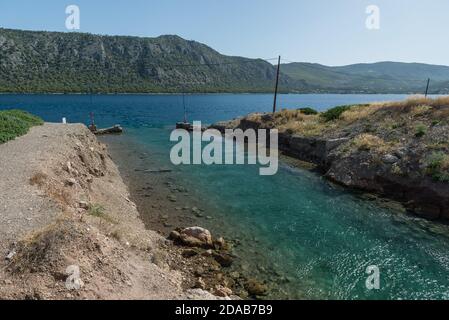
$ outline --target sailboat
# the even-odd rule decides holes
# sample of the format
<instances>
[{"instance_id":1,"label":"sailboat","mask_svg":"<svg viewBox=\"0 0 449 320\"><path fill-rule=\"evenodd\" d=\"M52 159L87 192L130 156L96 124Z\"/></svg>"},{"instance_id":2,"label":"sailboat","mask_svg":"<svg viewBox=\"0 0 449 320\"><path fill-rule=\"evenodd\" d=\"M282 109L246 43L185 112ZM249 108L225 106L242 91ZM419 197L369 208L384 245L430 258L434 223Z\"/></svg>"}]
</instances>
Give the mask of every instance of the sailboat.
<instances>
[{"instance_id":1,"label":"sailboat","mask_svg":"<svg viewBox=\"0 0 449 320\"><path fill-rule=\"evenodd\" d=\"M183 93L183 102L184 114L184 118L183 122L180 122L176 123L176 129L182 129L190 131L193 131L193 125L187 121L187 113L185 97L185 93Z\"/></svg>"}]
</instances>

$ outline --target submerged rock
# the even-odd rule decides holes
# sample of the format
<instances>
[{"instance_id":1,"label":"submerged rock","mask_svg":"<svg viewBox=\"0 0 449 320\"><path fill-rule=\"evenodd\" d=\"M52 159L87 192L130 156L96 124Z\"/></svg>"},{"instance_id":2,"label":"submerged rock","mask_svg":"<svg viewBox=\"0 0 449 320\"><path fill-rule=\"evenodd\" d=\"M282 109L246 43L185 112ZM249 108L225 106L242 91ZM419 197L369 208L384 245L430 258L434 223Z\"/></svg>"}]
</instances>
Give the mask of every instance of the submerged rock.
<instances>
[{"instance_id":1,"label":"submerged rock","mask_svg":"<svg viewBox=\"0 0 449 320\"><path fill-rule=\"evenodd\" d=\"M264 284L254 279L249 279L245 285L245 289L248 291L249 295L254 296L262 296L266 295L268 291L268 287Z\"/></svg>"},{"instance_id":2,"label":"submerged rock","mask_svg":"<svg viewBox=\"0 0 449 320\"><path fill-rule=\"evenodd\" d=\"M213 255L215 260L223 267L230 267L232 264L234 260L234 259L231 255L224 253L214 253Z\"/></svg>"}]
</instances>

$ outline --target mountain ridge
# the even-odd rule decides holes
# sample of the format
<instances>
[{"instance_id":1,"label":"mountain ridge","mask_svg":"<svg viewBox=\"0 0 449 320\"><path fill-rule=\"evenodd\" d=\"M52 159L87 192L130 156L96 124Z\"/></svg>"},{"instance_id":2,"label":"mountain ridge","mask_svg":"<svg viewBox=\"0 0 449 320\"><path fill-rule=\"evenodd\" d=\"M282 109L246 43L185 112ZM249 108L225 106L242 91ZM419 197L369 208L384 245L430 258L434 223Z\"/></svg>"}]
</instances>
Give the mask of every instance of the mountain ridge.
<instances>
[{"instance_id":1,"label":"mountain ridge","mask_svg":"<svg viewBox=\"0 0 449 320\"><path fill-rule=\"evenodd\" d=\"M176 93L183 92L212 93L273 92L276 73L276 66L264 60L224 55L204 44L193 40L186 40L177 35L163 35L156 37L116 36L74 32L28 31L0 28L0 93ZM443 66L427 64L384 61L375 63L361 63L344 66L327 66L316 63L290 63L281 65L280 91L286 93L422 93L425 89L427 78L432 78L431 93L449 93L449 66Z\"/></svg>"}]
</instances>

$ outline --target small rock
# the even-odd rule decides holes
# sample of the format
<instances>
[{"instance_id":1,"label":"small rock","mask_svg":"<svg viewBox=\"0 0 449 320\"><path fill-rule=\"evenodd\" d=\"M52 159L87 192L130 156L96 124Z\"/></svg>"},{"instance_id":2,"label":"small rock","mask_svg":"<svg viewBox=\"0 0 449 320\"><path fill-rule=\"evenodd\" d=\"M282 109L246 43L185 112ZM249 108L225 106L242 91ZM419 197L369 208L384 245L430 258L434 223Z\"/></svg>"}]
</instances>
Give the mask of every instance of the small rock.
<instances>
[{"instance_id":1,"label":"small rock","mask_svg":"<svg viewBox=\"0 0 449 320\"><path fill-rule=\"evenodd\" d=\"M221 237L219 238L214 240L214 246L217 250L221 249L225 249L227 248L227 244L224 239L225 238Z\"/></svg>"},{"instance_id":2,"label":"small rock","mask_svg":"<svg viewBox=\"0 0 449 320\"><path fill-rule=\"evenodd\" d=\"M405 157L407 153L407 148L400 148L394 152L394 156L399 157L397 158L401 159Z\"/></svg>"},{"instance_id":3,"label":"small rock","mask_svg":"<svg viewBox=\"0 0 449 320\"><path fill-rule=\"evenodd\" d=\"M201 254L204 256L212 256L213 252L211 249L209 249L207 250Z\"/></svg>"},{"instance_id":4,"label":"small rock","mask_svg":"<svg viewBox=\"0 0 449 320\"><path fill-rule=\"evenodd\" d=\"M214 294L220 297L227 297L233 294L232 290L226 287L220 286L222 285L217 285L215 289Z\"/></svg>"},{"instance_id":5,"label":"small rock","mask_svg":"<svg viewBox=\"0 0 449 320\"><path fill-rule=\"evenodd\" d=\"M240 278L240 274L239 273L234 271L235 272L232 272L229 274L231 278L235 280Z\"/></svg>"},{"instance_id":6,"label":"small rock","mask_svg":"<svg viewBox=\"0 0 449 320\"><path fill-rule=\"evenodd\" d=\"M65 183L66 186L72 186L76 184L76 180L74 178L70 178L66 180Z\"/></svg>"},{"instance_id":7,"label":"small rock","mask_svg":"<svg viewBox=\"0 0 449 320\"><path fill-rule=\"evenodd\" d=\"M268 290L267 286L254 279L250 279L245 285L245 289L248 291L249 295L254 296L262 296L266 295Z\"/></svg>"},{"instance_id":8,"label":"small rock","mask_svg":"<svg viewBox=\"0 0 449 320\"><path fill-rule=\"evenodd\" d=\"M390 154L386 154L386 155L382 157L382 161L387 164L393 164L398 162L399 160L399 158L395 156Z\"/></svg>"},{"instance_id":9,"label":"small rock","mask_svg":"<svg viewBox=\"0 0 449 320\"><path fill-rule=\"evenodd\" d=\"M16 251L15 250L11 250L6 257L7 258L5 259L9 261L13 259L16 254Z\"/></svg>"},{"instance_id":10,"label":"small rock","mask_svg":"<svg viewBox=\"0 0 449 320\"><path fill-rule=\"evenodd\" d=\"M198 253L196 250L191 249L187 249L182 252L182 256L186 258L190 258L199 254Z\"/></svg>"},{"instance_id":11,"label":"small rock","mask_svg":"<svg viewBox=\"0 0 449 320\"><path fill-rule=\"evenodd\" d=\"M204 273L204 269L200 267L199 267L194 271L194 275L197 277L202 277Z\"/></svg>"},{"instance_id":12,"label":"small rock","mask_svg":"<svg viewBox=\"0 0 449 320\"><path fill-rule=\"evenodd\" d=\"M71 162L67 162L65 166L63 168L64 170L70 173L71 173L72 169L72 165Z\"/></svg>"},{"instance_id":13,"label":"small rock","mask_svg":"<svg viewBox=\"0 0 449 320\"><path fill-rule=\"evenodd\" d=\"M172 231L169 236L168 239L171 240L175 241L180 239L181 237L180 233L176 231Z\"/></svg>"},{"instance_id":14,"label":"small rock","mask_svg":"<svg viewBox=\"0 0 449 320\"><path fill-rule=\"evenodd\" d=\"M80 201L78 204L79 208L87 210L89 209L89 205L88 203L84 201Z\"/></svg>"},{"instance_id":15,"label":"small rock","mask_svg":"<svg viewBox=\"0 0 449 320\"><path fill-rule=\"evenodd\" d=\"M202 278L198 278L195 284L195 288L197 288L205 290L206 288L206 284Z\"/></svg>"},{"instance_id":16,"label":"small rock","mask_svg":"<svg viewBox=\"0 0 449 320\"><path fill-rule=\"evenodd\" d=\"M234 260L234 259L231 255L224 253L220 254L216 253L214 254L213 255L215 260L223 267L230 267L232 264Z\"/></svg>"}]
</instances>

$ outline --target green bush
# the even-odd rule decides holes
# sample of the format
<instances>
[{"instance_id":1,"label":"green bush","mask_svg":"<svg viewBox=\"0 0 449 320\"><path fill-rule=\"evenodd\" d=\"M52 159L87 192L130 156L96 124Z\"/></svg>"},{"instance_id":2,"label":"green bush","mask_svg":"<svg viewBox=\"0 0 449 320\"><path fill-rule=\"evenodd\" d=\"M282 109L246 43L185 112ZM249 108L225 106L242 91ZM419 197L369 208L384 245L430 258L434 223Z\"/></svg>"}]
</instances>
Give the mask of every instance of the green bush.
<instances>
[{"instance_id":1,"label":"green bush","mask_svg":"<svg viewBox=\"0 0 449 320\"><path fill-rule=\"evenodd\" d=\"M43 124L43 120L24 111L18 110L7 110L3 111L0 111L0 144L14 139L19 136L26 134L32 126L41 125Z\"/></svg>"},{"instance_id":2,"label":"green bush","mask_svg":"<svg viewBox=\"0 0 449 320\"><path fill-rule=\"evenodd\" d=\"M418 126L417 124L415 135L416 137L420 138L426 135L427 131L427 127L425 125L421 124L419 124Z\"/></svg>"},{"instance_id":3,"label":"green bush","mask_svg":"<svg viewBox=\"0 0 449 320\"><path fill-rule=\"evenodd\" d=\"M306 108L299 108L300 112L306 115L314 115L318 114L318 111L314 109L309 107L304 107Z\"/></svg>"},{"instance_id":4,"label":"green bush","mask_svg":"<svg viewBox=\"0 0 449 320\"><path fill-rule=\"evenodd\" d=\"M449 164L449 156L442 152L434 152L427 158L426 165L426 173L434 179L432 180L443 182L449 182L449 172L447 172L447 167Z\"/></svg>"},{"instance_id":5,"label":"green bush","mask_svg":"<svg viewBox=\"0 0 449 320\"><path fill-rule=\"evenodd\" d=\"M97 204L90 204L88 210L88 211L91 216L100 217L104 216L105 212L105 208L101 205Z\"/></svg>"},{"instance_id":6,"label":"green bush","mask_svg":"<svg viewBox=\"0 0 449 320\"><path fill-rule=\"evenodd\" d=\"M343 113L351 108L353 106L347 105L343 105L345 106L339 106L332 108L321 114L321 117L325 119L326 123L327 122L339 119L342 113Z\"/></svg>"}]
</instances>

